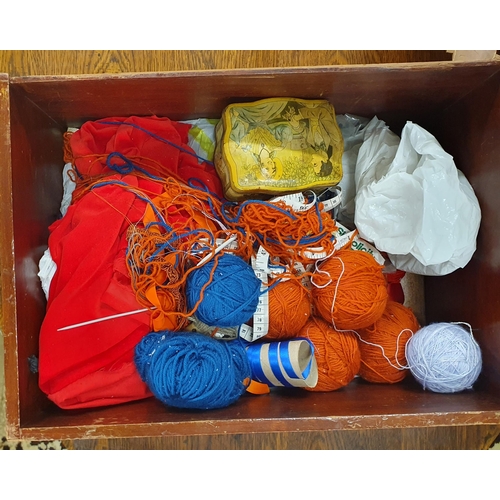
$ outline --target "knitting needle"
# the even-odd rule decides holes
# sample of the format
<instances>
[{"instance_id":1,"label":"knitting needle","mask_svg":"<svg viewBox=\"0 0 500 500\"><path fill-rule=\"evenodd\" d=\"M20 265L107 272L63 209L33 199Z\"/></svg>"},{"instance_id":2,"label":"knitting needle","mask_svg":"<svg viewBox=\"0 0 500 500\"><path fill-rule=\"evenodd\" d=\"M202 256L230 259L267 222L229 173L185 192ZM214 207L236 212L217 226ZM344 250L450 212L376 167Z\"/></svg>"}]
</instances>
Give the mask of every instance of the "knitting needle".
<instances>
[{"instance_id":1,"label":"knitting needle","mask_svg":"<svg viewBox=\"0 0 500 500\"><path fill-rule=\"evenodd\" d=\"M215 248L214 252L204 257L196 266L197 267L201 266L207 262L214 256L229 245L235 240L236 240L237 236L238 235L234 234L231 236L225 241L222 244Z\"/></svg>"},{"instance_id":2,"label":"knitting needle","mask_svg":"<svg viewBox=\"0 0 500 500\"><path fill-rule=\"evenodd\" d=\"M63 331L85 326L92 324L117 318L140 313L150 311L148 310L156 309L156 306L151 308L146 308L127 312L109 316L84 322L60 328L56 331ZM238 235L234 234L225 241L215 249L213 254L208 255L200 261L197 265L197 267L202 265L212 258L216 254L225 248L235 240L236 240L237 236Z\"/></svg>"},{"instance_id":3,"label":"knitting needle","mask_svg":"<svg viewBox=\"0 0 500 500\"><path fill-rule=\"evenodd\" d=\"M156 309L156 306L151 308L146 308L117 314L109 316L80 323L60 328L56 331L61 331L68 330L92 324L117 318L126 316L140 313L150 311L148 310Z\"/></svg>"}]
</instances>

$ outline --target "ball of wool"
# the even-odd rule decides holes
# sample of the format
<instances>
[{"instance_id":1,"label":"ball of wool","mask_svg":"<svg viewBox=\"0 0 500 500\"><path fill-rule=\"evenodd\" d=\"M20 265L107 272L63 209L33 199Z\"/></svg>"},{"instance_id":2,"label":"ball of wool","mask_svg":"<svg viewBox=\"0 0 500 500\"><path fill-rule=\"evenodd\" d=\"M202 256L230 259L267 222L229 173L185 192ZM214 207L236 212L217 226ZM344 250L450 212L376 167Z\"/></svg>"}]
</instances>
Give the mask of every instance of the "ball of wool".
<instances>
[{"instance_id":1,"label":"ball of wool","mask_svg":"<svg viewBox=\"0 0 500 500\"><path fill-rule=\"evenodd\" d=\"M268 294L269 310L269 326L265 340L281 340L296 337L309 318L311 313L311 301L309 291L297 281L294 279L280 282L269 290Z\"/></svg>"},{"instance_id":2,"label":"ball of wool","mask_svg":"<svg viewBox=\"0 0 500 500\"><path fill-rule=\"evenodd\" d=\"M251 319L257 308L261 291L261 282L257 277L249 264L239 257L227 253L213 259L201 267L194 270L188 277L186 283L186 298L188 309L192 310L199 301L203 287L209 283L204 291L202 300L195 312L195 316L207 325L225 327L238 326L245 323ZM215 271L211 273L215 266Z\"/></svg>"},{"instance_id":3,"label":"ball of wool","mask_svg":"<svg viewBox=\"0 0 500 500\"><path fill-rule=\"evenodd\" d=\"M482 369L482 357L480 348L470 331L458 324L441 322L431 324L420 329L408 342L406 354L410 370L415 379L426 389L440 393L453 393L472 388Z\"/></svg>"},{"instance_id":4,"label":"ball of wool","mask_svg":"<svg viewBox=\"0 0 500 500\"><path fill-rule=\"evenodd\" d=\"M134 360L139 374L154 395L166 405L179 408L200 409L212 409L226 407L238 400L245 391L251 376L251 370L245 348L239 340L231 341L219 341L199 333L189 332L175 332L165 331L147 334L136 347Z\"/></svg>"},{"instance_id":5,"label":"ball of wool","mask_svg":"<svg viewBox=\"0 0 500 500\"><path fill-rule=\"evenodd\" d=\"M395 301L389 301L383 314L375 323L367 328L357 330L360 337L359 344L361 356L361 366L359 372L360 377L369 382L376 383L396 383L402 381L408 373L405 352L406 345L412 335L416 333L419 328L419 323L411 309Z\"/></svg>"},{"instance_id":6,"label":"ball of wool","mask_svg":"<svg viewBox=\"0 0 500 500\"><path fill-rule=\"evenodd\" d=\"M367 327L379 319L385 309L388 298L387 285L383 272L383 266L379 265L371 255L365 252L347 249L343 249L321 263L311 279L313 285L312 292L313 303L316 313L327 321L333 323L338 330L354 330Z\"/></svg>"},{"instance_id":7,"label":"ball of wool","mask_svg":"<svg viewBox=\"0 0 500 500\"><path fill-rule=\"evenodd\" d=\"M319 317L311 316L305 325L301 330L300 337L308 338L313 344L315 349L315 356L318 367L318 384L313 388L307 388L311 391L327 392L336 390L349 384L354 378L358 372L360 365L360 354L356 335L352 332L340 332L335 330L331 325Z\"/></svg>"}]
</instances>

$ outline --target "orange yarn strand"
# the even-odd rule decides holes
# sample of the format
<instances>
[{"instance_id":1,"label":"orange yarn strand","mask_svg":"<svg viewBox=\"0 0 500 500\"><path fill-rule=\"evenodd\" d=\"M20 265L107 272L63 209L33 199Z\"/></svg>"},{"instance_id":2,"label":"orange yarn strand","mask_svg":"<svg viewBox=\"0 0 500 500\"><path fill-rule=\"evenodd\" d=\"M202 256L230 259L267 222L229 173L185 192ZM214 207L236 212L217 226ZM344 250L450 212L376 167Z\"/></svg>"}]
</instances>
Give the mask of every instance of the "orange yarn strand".
<instances>
[{"instance_id":1,"label":"orange yarn strand","mask_svg":"<svg viewBox=\"0 0 500 500\"><path fill-rule=\"evenodd\" d=\"M202 290L201 296L190 312L185 310L184 287L189 274L196 269L196 265L205 257L219 259L216 253L218 237L225 240L234 232L220 227L216 214L211 213L210 206L216 211L221 203L210 194L182 184L173 178L165 179L164 192L152 200L145 213L142 226L137 225L130 228L128 238L127 265L138 302L148 307L155 306L156 310L152 315L153 329L157 331L165 328L166 323L173 330L179 330L184 324L186 319L194 314L202 300L204 290L211 282L216 266L212 270L208 281ZM176 277L172 280L174 267L176 271Z\"/></svg>"},{"instance_id":2,"label":"orange yarn strand","mask_svg":"<svg viewBox=\"0 0 500 500\"><path fill-rule=\"evenodd\" d=\"M68 131L63 134L63 159L66 164L70 163L72 164L74 163L74 159L73 154L70 143L71 137L73 133L74 132Z\"/></svg>"},{"instance_id":3,"label":"orange yarn strand","mask_svg":"<svg viewBox=\"0 0 500 500\"><path fill-rule=\"evenodd\" d=\"M292 268L297 261L305 265L315 262L320 255L325 256L334 252L334 241L331 234L338 228L329 213L321 212L317 213L314 209L302 212L294 210L283 202L271 203L261 203L249 201L242 204L238 204L225 209L221 216L224 223L231 227L240 229L246 234L251 235L252 243L257 243L261 245L274 257L278 258ZM304 243L305 239L315 235L315 240L314 244ZM317 255L310 256L305 252L310 252ZM289 213L288 217L284 212Z\"/></svg>"},{"instance_id":4,"label":"orange yarn strand","mask_svg":"<svg viewBox=\"0 0 500 500\"><path fill-rule=\"evenodd\" d=\"M177 331L183 327L187 318L193 315L203 299L205 289L211 282L217 266L218 255L215 256L216 264L210 272L209 279L202 287L199 300L193 307L191 311L186 311L184 295L185 283L190 273L197 268L189 263L189 253L183 249L182 243L177 249L168 251L152 259L152 255L157 251L158 244L165 241L166 237L159 237L156 233L150 234L146 229L131 228L129 232L129 249L126 262L132 285L139 303L147 307L156 307L152 314L152 326L155 331L167 329ZM194 238L187 238L183 245L191 246Z\"/></svg>"}]
</instances>

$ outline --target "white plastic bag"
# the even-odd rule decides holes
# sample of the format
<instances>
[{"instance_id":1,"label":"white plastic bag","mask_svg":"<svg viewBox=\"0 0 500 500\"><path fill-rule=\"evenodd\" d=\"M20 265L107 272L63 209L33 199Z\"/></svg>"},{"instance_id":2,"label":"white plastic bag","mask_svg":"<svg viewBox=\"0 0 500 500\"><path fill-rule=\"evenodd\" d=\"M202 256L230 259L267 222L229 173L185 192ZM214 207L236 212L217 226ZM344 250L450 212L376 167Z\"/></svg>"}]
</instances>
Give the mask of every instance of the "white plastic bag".
<instances>
[{"instance_id":1,"label":"white plastic bag","mask_svg":"<svg viewBox=\"0 0 500 500\"><path fill-rule=\"evenodd\" d=\"M433 135L416 124L407 121L400 140L379 120L365 134L365 139L359 151L356 169L355 223L362 238L374 243L378 250L386 252L394 267L408 272L425 275L444 275L464 266L469 262L476 248L476 240L481 218L479 203L470 184L462 173L457 169L451 156L443 150Z\"/></svg>"},{"instance_id":2,"label":"white plastic bag","mask_svg":"<svg viewBox=\"0 0 500 500\"><path fill-rule=\"evenodd\" d=\"M354 229L355 195L356 194L355 173L358 153L364 138L365 131L370 120L366 118L348 114L343 115L337 115L336 119L344 140L344 149L342 159L342 169L343 173L341 181L338 184L342 191L342 196L341 203L336 216L337 221L351 229Z\"/></svg>"}]
</instances>

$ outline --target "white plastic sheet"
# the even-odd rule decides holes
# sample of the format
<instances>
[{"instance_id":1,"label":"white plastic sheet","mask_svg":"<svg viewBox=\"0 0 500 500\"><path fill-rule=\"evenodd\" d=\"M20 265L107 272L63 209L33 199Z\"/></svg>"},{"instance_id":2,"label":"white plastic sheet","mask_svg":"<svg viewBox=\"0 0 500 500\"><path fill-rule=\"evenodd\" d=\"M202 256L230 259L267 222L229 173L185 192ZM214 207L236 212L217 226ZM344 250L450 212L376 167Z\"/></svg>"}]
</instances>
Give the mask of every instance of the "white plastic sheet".
<instances>
[{"instance_id":1,"label":"white plastic sheet","mask_svg":"<svg viewBox=\"0 0 500 500\"><path fill-rule=\"evenodd\" d=\"M384 123L375 117L368 126L358 156L355 175L356 182L355 223L361 236L375 245L378 250L386 252L394 267L408 272L425 275L444 275L464 266L470 261L475 250L481 215L479 203L469 182L456 167L451 155L445 152L433 135L414 123L408 122L402 130L401 141Z\"/></svg>"},{"instance_id":2,"label":"white plastic sheet","mask_svg":"<svg viewBox=\"0 0 500 500\"><path fill-rule=\"evenodd\" d=\"M366 128L370 121L369 119L348 114L337 115L336 119L344 140L344 150L342 158L342 165L343 175L341 180L338 185L342 191L342 197L340 206L337 212L337 221L351 229L354 229L355 198L356 193L355 174L357 159L360 148L363 142Z\"/></svg>"}]
</instances>

